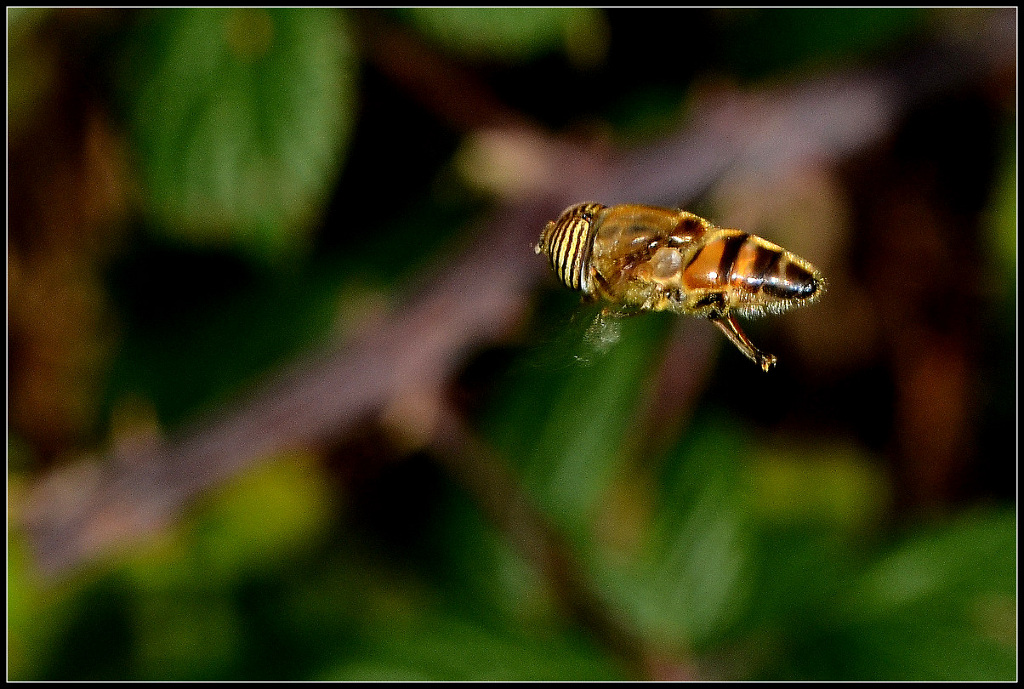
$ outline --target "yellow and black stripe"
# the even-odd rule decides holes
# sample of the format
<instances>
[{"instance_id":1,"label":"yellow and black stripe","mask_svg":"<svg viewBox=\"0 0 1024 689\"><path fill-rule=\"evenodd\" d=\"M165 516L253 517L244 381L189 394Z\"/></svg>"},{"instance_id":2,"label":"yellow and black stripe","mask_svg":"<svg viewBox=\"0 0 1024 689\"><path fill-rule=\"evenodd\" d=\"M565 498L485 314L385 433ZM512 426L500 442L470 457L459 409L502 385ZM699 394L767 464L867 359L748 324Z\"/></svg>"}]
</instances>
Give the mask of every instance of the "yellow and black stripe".
<instances>
[{"instance_id":1,"label":"yellow and black stripe","mask_svg":"<svg viewBox=\"0 0 1024 689\"><path fill-rule=\"evenodd\" d=\"M591 261L594 243L595 231L594 215L606 206L594 203L586 203L573 206L565 210L557 221L549 223L542 233L537 248L538 253L542 251L547 255L552 266L561 281L570 288L582 290L586 295L592 292L591 277Z\"/></svg>"},{"instance_id":2,"label":"yellow and black stripe","mask_svg":"<svg viewBox=\"0 0 1024 689\"><path fill-rule=\"evenodd\" d=\"M720 236L701 247L689 260L684 271L684 282L690 289L725 288L738 289L766 301L808 300L820 291L822 283L819 276L810 268L800 264L800 260L784 249L759 237L740 232L725 230Z\"/></svg>"}]
</instances>

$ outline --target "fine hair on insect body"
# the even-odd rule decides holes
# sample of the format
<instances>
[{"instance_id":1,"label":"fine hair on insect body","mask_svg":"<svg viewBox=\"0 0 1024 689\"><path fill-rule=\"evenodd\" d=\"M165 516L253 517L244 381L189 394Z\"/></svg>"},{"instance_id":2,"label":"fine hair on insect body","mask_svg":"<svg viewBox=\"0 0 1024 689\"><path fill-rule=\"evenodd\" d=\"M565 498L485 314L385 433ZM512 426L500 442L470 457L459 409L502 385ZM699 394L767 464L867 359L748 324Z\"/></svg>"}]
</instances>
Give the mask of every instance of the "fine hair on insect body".
<instances>
[{"instance_id":1,"label":"fine hair on insect body","mask_svg":"<svg viewBox=\"0 0 1024 689\"><path fill-rule=\"evenodd\" d=\"M646 311L667 311L711 320L743 354L767 372L776 362L776 357L755 347L740 327L734 316L754 317L766 314L778 314L796 306L812 303L824 292L825 282L819 271L807 261L761 237L734 229L721 228L687 211L637 204L605 205L590 202L571 205L556 220L547 223L534 250L547 256L559 280L588 299L606 302L604 315L622 315Z\"/></svg>"}]
</instances>

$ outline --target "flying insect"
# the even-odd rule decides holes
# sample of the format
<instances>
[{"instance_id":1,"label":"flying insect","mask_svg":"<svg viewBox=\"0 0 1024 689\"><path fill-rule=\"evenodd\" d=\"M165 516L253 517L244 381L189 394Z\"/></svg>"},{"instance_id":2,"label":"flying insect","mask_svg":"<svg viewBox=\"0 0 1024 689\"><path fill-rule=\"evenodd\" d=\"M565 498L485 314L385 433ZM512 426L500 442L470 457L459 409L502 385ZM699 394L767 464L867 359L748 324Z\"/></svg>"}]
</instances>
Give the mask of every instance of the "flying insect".
<instances>
[{"instance_id":1,"label":"flying insect","mask_svg":"<svg viewBox=\"0 0 1024 689\"><path fill-rule=\"evenodd\" d=\"M687 211L645 205L627 204L608 206L597 203L582 203L568 207L556 221L547 222L534 251L545 254L562 284L582 292L586 299L607 301L603 315L625 315L646 311L668 311L711 320L742 353L767 372L778 358L757 348L739 326L734 316L754 317L766 314L778 314L796 306L812 303L824 292L825 282L818 269L803 259L764 238L734 229L721 228Z\"/></svg>"}]
</instances>

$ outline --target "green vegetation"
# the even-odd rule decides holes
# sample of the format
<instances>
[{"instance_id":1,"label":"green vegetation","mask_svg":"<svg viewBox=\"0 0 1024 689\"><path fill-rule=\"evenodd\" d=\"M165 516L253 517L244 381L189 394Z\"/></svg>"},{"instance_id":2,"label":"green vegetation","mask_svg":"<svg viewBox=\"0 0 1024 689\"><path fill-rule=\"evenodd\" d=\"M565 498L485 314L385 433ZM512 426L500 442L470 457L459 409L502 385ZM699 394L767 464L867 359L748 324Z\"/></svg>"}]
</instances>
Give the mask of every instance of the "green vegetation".
<instances>
[{"instance_id":1,"label":"green vegetation","mask_svg":"<svg viewBox=\"0 0 1024 689\"><path fill-rule=\"evenodd\" d=\"M168 529L54 580L40 576L19 519L28 489L46 468L104 452L140 426L171 435L236 401L288 362L386 317L455 263L494 205L453 172L462 132L403 90L368 47L372 28L387 25L420 42L541 122L568 121L571 132L642 144L686 123L684 106L716 82L751 85L887 60L957 24L929 10L722 10L662 13L645 29L645 13L583 9L420 9L394 11L195 9L159 10L9 10L12 182L9 247L11 415L9 424L8 675L11 680L614 680L686 677L733 680L1013 680L1016 676L1016 511L1003 477L1013 474L1013 275L1015 270L1016 140L986 101L996 87L966 91L993 151L973 167L949 160L954 182L991 176L976 205L958 209L949 246L979 267L963 273L970 317L900 312L907 333L948 326L947 352L995 352L962 375L972 396L948 427L965 429L950 461L963 489L914 500L914 478L935 476L907 462L903 422L915 411L898 392L910 377L882 334L858 361L837 351L814 360L793 346L770 378L730 349L664 362L678 336L679 319L659 314L623 319L615 342L598 343L589 327L598 309L545 282L506 341L466 355L457 381L443 381L459 400L470 432L510 476L534 515L550 526L591 599L581 610L541 565L544 549L501 521L430 445L407 446L370 419L331 446L274 456L200 497ZM837 300L871 279L873 245L857 227L826 246ZM913 193L948 171L937 146L925 163L882 162L906 187L905 217L919 220L942 214ZM692 399L667 411L658 394L667 366L691 367L700 382ZM60 148L82 150L83 182L76 188L46 165ZM639 646L630 658L587 613L597 609ZM945 259L924 234L904 264ZM802 335L765 324L759 334L779 348ZM684 29L699 31L692 53L662 40ZM38 276L55 276L57 298L35 299ZM861 159L844 172L852 188L875 169ZM857 191L842 198L859 223ZM866 290L859 297L876 310L883 299ZM900 299L918 287L900 282ZM572 93L554 106L550 93Z\"/></svg>"}]
</instances>

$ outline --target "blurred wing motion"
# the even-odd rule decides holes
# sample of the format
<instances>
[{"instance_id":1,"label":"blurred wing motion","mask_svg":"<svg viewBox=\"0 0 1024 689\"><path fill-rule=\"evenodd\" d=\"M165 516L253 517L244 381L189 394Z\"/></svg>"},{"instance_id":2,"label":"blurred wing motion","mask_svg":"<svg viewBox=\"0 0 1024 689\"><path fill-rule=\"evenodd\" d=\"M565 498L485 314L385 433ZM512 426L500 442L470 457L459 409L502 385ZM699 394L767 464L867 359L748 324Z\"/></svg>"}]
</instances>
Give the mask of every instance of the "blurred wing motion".
<instances>
[{"instance_id":1,"label":"blurred wing motion","mask_svg":"<svg viewBox=\"0 0 1024 689\"><path fill-rule=\"evenodd\" d=\"M591 298L605 300L609 304L591 327L598 349L614 315L647 311L668 311L709 319L717 325L740 351L767 372L776 363L776 357L755 347L736 322L734 315L753 317L767 313L778 314L792 307L813 302L824 290L824 278L810 263L763 238L736 230L720 228L689 212L650 206L626 204L609 207L595 203L581 203L566 209L557 220L546 224L535 251L546 254L561 282ZM614 337L609 334L605 348L614 343Z\"/></svg>"},{"instance_id":2,"label":"blurred wing motion","mask_svg":"<svg viewBox=\"0 0 1024 689\"><path fill-rule=\"evenodd\" d=\"M620 319L611 314L601 311L595 316L587 330L585 340L590 349L599 355L606 355L621 337L621 328Z\"/></svg>"}]
</instances>

